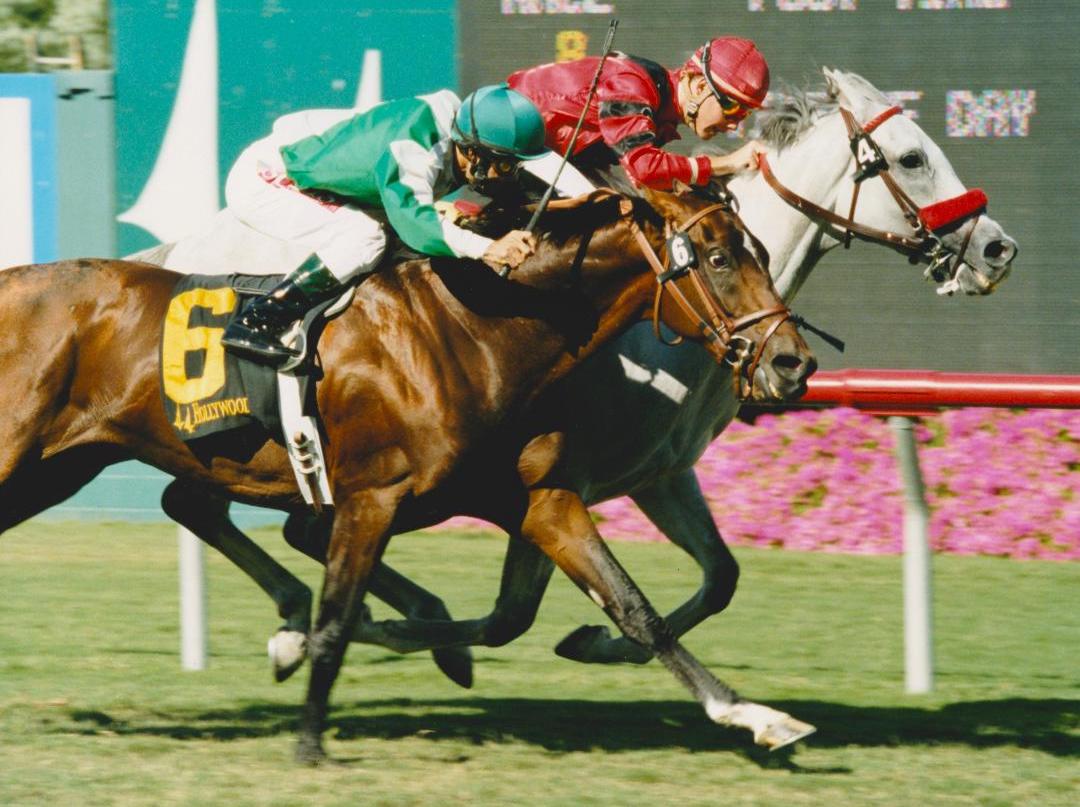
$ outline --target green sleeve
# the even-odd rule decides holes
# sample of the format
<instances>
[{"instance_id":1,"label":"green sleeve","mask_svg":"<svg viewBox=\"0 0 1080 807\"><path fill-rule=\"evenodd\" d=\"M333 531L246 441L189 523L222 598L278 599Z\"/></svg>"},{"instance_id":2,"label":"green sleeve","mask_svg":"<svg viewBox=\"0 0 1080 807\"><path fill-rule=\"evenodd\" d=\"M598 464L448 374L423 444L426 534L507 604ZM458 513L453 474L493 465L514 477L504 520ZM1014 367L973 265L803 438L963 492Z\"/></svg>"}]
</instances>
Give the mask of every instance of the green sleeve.
<instances>
[{"instance_id":1,"label":"green sleeve","mask_svg":"<svg viewBox=\"0 0 1080 807\"><path fill-rule=\"evenodd\" d=\"M402 170L389 148L379 159L374 167L375 179L384 210L391 225L400 238L411 248L425 255L453 257L455 253L445 241L441 220L433 204L421 203L417 198L413 188L402 181Z\"/></svg>"}]
</instances>

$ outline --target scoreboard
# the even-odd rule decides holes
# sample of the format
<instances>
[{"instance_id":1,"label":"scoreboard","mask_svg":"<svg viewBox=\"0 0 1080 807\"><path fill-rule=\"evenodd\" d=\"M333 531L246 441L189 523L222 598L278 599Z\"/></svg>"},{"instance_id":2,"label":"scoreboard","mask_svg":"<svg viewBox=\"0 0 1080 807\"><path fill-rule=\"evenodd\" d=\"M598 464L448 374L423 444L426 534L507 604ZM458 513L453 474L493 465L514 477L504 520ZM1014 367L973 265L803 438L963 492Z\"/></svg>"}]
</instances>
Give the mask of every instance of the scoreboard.
<instances>
[{"instance_id":1,"label":"scoreboard","mask_svg":"<svg viewBox=\"0 0 1080 807\"><path fill-rule=\"evenodd\" d=\"M708 38L728 33L753 39L769 61L773 87L822 88L822 66L858 72L901 104L943 149L965 185L987 191L990 213L1020 245L1011 276L989 297L941 298L904 257L876 245L861 244L827 253L793 303L796 311L848 341L848 351L840 356L810 334L808 338L824 367L884 367L1019 373L1080 373L1080 168L1076 165L1080 124L1080 3L1069 0L684 0L464 0L458 4L457 57L461 92L504 79L511 71L534 64L598 54L611 17L619 20L614 49L653 59L673 68ZM686 151L699 143L689 132L671 148ZM719 146L736 148L739 139Z\"/></svg>"}]
</instances>

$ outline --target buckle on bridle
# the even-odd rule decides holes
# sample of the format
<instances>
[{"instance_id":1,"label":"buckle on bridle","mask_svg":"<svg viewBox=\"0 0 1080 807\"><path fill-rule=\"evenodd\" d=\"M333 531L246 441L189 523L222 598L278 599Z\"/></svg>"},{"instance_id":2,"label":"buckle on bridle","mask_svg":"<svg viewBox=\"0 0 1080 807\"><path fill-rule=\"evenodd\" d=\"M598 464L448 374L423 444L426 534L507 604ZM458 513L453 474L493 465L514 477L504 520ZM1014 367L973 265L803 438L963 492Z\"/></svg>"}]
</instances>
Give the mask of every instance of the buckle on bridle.
<instances>
[{"instance_id":1,"label":"buckle on bridle","mask_svg":"<svg viewBox=\"0 0 1080 807\"><path fill-rule=\"evenodd\" d=\"M753 341L743 336L736 334L732 334L728 340L727 349L723 360L734 368L740 368L753 354L755 345Z\"/></svg>"},{"instance_id":2,"label":"buckle on bridle","mask_svg":"<svg viewBox=\"0 0 1080 807\"><path fill-rule=\"evenodd\" d=\"M932 248L925 254L929 262L923 274L925 279L940 283L952 279L952 260L958 256L943 244L935 239Z\"/></svg>"}]
</instances>

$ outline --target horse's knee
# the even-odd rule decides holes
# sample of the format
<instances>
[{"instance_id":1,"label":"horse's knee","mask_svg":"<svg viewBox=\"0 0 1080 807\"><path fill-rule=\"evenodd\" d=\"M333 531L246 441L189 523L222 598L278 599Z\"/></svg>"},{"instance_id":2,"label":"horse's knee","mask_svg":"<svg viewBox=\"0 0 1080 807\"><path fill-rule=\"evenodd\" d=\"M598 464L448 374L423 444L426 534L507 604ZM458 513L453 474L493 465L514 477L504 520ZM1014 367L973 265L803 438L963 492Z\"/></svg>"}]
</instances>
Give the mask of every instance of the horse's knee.
<instances>
[{"instance_id":1,"label":"horse's knee","mask_svg":"<svg viewBox=\"0 0 1080 807\"><path fill-rule=\"evenodd\" d=\"M535 619L536 613L535 609L515 609L506 611L497 611L492 614L484 630L484 644L491 647L499 647L508 644L528 631Z\"/></svg>"},{"instance_id":2,"label":"horse's knee","mask_svg":"<svg viewBox=\"0 0 1080 807\"><path fill-rule=\"evenodd\" d=\"M321 563L325 563L329 542L332 517L325 514L315 514L305 510L292 512L287 518L283 526L283 536L288 544L295 549Z\"/></svg>"}]
</instances>

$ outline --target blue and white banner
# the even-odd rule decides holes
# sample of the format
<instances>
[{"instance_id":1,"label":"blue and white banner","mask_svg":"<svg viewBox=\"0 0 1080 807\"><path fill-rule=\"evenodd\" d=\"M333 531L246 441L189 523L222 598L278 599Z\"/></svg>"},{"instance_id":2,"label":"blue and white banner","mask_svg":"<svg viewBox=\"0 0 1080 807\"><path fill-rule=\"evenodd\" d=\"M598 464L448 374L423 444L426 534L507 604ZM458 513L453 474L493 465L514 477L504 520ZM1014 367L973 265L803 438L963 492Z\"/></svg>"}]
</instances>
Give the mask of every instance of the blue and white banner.
<instances>
[{"instance_id":1,"label":"blue and white banner","mask_svg":"<svg viewBox=\"0 0 1080 807\"><path fill-rule=\"evenodd\" d=\"M55 260L57 256L57 193L56 170L57 136L54 77L46 74L0 74L0 152L4 157L0 164L0 268L30 263Z\"/></svg>"}]
</instances>

